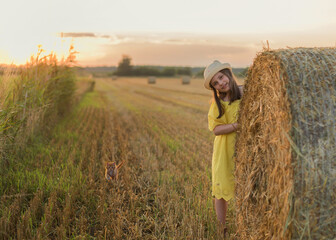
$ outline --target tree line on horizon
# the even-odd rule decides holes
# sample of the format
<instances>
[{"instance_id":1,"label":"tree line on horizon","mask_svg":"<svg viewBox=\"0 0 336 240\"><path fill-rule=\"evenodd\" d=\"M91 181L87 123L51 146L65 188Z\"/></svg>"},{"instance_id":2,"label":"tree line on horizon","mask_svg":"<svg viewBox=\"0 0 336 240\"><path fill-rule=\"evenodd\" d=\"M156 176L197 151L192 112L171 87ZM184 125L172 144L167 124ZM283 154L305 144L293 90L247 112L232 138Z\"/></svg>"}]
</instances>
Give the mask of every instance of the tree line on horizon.
<instances>
[{"instance_id":1,"label":"tree line on horizon","mask_svg":"<svg viewBox=\"0 0 336 240\"><path fill-rule=\"evenodd\" d=\"M146 77L150 76L159 77L168 77L185 76L189 76L197 78L203 78L203 74L205 67L195 67L173 66L162 66L152 65L154 66L146 65L133 65L131 57L127 55L123 55L117 66L112 66L80 67L76 67L79 74L84 73L90 73L94 77L101 77L124 76L141 76ZM232 68L233 72L237 77L244 78L247 76L248 67L243 68Z\"/></svg>"},{"instance_id":2,"label":"tree line on horizon","mask_svg":"<svg viewBox=\"0 0 336 240\"><path fill-rule=\"evenodd\" d=\"M170 77L178 75L181 75L192 76L192 71L191 67L168 67L168 66L161 68L149 66L133 66L131 62L132 60L130 56L124 55L121 60L118 64L117 68L113 75L120 76L163 76Z\"/></svg>"}]
</instances>

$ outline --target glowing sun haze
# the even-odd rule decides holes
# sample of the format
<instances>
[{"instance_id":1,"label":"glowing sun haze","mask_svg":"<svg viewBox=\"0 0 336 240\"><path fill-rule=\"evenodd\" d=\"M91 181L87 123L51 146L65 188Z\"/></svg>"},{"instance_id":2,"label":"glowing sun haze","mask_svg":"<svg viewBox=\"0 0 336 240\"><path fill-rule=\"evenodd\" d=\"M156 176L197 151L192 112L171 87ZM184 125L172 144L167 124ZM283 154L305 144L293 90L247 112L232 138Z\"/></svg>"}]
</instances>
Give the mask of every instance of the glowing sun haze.
<instances>
[{"instance_id":1,"label":"glowing sun haze","mask_svg":"<svg viewBox=\"0 0 336 240\"><path fill-rule=\"evenodd\" d=\"M234 66L238 67L250 65L256 53L262 49L263 44L268 40L271 48L300 47L335 47L336 41L336 0L256 0L252 1L246 0L227 1L221 0L187 0L183 1L175 0L62 0L55 1L37 0L29 1L23 0L2 1L0 20L0 64L5 63L21 64L26 62L30 55L37 52L37 45L41 44L46 51L53 51L60 55L64 54L72 42L79 53L78 64L84 66L116 65L124 54L131 56L135 65L170 65L203 66L215 59L229 62Z\"/></svg>"}]
</instances>

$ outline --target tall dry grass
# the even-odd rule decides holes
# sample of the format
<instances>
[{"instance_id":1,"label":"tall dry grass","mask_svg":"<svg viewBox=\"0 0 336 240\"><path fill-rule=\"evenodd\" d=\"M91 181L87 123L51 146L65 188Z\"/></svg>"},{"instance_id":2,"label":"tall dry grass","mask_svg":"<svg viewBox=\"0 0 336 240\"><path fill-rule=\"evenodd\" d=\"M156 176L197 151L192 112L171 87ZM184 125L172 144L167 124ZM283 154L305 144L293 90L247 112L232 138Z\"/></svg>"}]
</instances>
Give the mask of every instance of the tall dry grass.
<instances>
[{"instance_id":1,"label":"tall dry grass","mask_svg":"<svg viewBox=\"0 0 336 240\"><path fill-rule=\"evenodd\" d=\"M55 54L42 55L44 51L40 48L36 56L32 56L29 62L24 66L6 67L0 77L0 111L0 224L0 239L29 239L33 238L42 239L51 238L56 235L52 233L55 229L55 222L62 218L57 211L59 218L55 219L55 210L64 205L65 215L72 214L70 204L73 198L69 198L66 194L70 192L76 194L74 185L82 179L81 173L73 178L64 175L74 172L73 162L68 163L62 162L69 153L72 160L73 153L71 145L69 145L70 153L64 150L66 142L63 131L56 133L60 135L60 141L52 140L53 133L57 124L61 124L86 92L93 90L94 82L89 79L82 79L78 82L75 74L71 68L75 58L75 52L72 46L69 51L69 56L65 59L58 60ZM69 219L65 218L62 222L66 226ZM57 228L57 232L63 233L61 229ZM76 116L72 122L76 123Z\"/></svg>"},{"instance_id":2,"label":"tall dry grass","mask_svg":"<svg viewBox=\"0 0 336 240\"><path fill-rule=\"evenodd\" d=\"M59 117L64 115L69 110L72 103L75 87L75 75L71 69L71 65L75 59L75 51L71 46L68 57L60 60L59 61L54 53L46 54L40 46L37 54L30 59L24 66L11 66L4 69L3 73L0 78L0 156L4 159L6 151L10 151L24 146L31 135L37 130L48 130L56 122Z\"/></svg>"}]
</instances>

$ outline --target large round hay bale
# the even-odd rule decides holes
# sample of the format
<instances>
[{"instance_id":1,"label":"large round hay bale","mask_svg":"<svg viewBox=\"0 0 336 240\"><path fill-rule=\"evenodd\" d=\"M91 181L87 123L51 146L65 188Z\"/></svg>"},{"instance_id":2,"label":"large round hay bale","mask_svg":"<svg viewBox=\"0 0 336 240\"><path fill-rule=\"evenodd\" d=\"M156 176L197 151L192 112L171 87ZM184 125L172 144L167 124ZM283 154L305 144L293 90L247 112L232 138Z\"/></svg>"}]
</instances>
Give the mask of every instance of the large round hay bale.
<instances>
[{"instance_id":1,"label":"large round hay bale","mask_svg":"<svg viewBox=\"0 0 336 240\"><path fill-rule=\"evenodd\" d=\"M244 89L244 96L241 103L239 120L240 130L237 136L236 155L236 214L237 232L242 239L335 239L336 215L336 117L336 49L330 48L298 48L285 50L265 51L258 54L249 70Z\"/></svg>"},{"instance_id":2,"label":"large round hay bale","mask_svg":"<svg viewBox=\"0 0 336 240\"><path fill-rule=\"evenodd\" d=\"M148 84L155 84L156 82L156 78L154 77L149 77L148 80Z\"/></svg>"},{"instance_id":3,"label":"large round hay bale","mask_svg":"<svg viewBox=\"0 0 336 240\"><path fill-rule=\"evenodd\" d=\"M182 77L182 84L185 85L190 84L190 82L191 78L189 76L186 76Z\"/></svg>"}]
</instances>

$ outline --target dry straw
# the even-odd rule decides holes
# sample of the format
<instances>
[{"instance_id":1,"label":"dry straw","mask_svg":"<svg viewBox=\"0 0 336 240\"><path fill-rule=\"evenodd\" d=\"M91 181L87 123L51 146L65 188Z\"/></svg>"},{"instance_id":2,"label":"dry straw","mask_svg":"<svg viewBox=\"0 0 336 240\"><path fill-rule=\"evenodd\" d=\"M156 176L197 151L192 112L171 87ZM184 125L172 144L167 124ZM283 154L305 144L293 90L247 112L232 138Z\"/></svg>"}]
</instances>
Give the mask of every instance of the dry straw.
<instances>
[{"instance_id":1,"label":"dry straw","mask_svg":"<svg viewBox=\"0 0 336 240\"><path fill-rule=\"evenodd\" d=\"M336 221L336 122L336 49L332 48L291 49L270 51L266 50L257 55L252 66L249 71L244 90L244 96L241 105L239 121L241 128L237 136L236 157L236 180L237 232L241 239L334 239L336 235L335 229Z\"/></svg>"}]
</instances>

